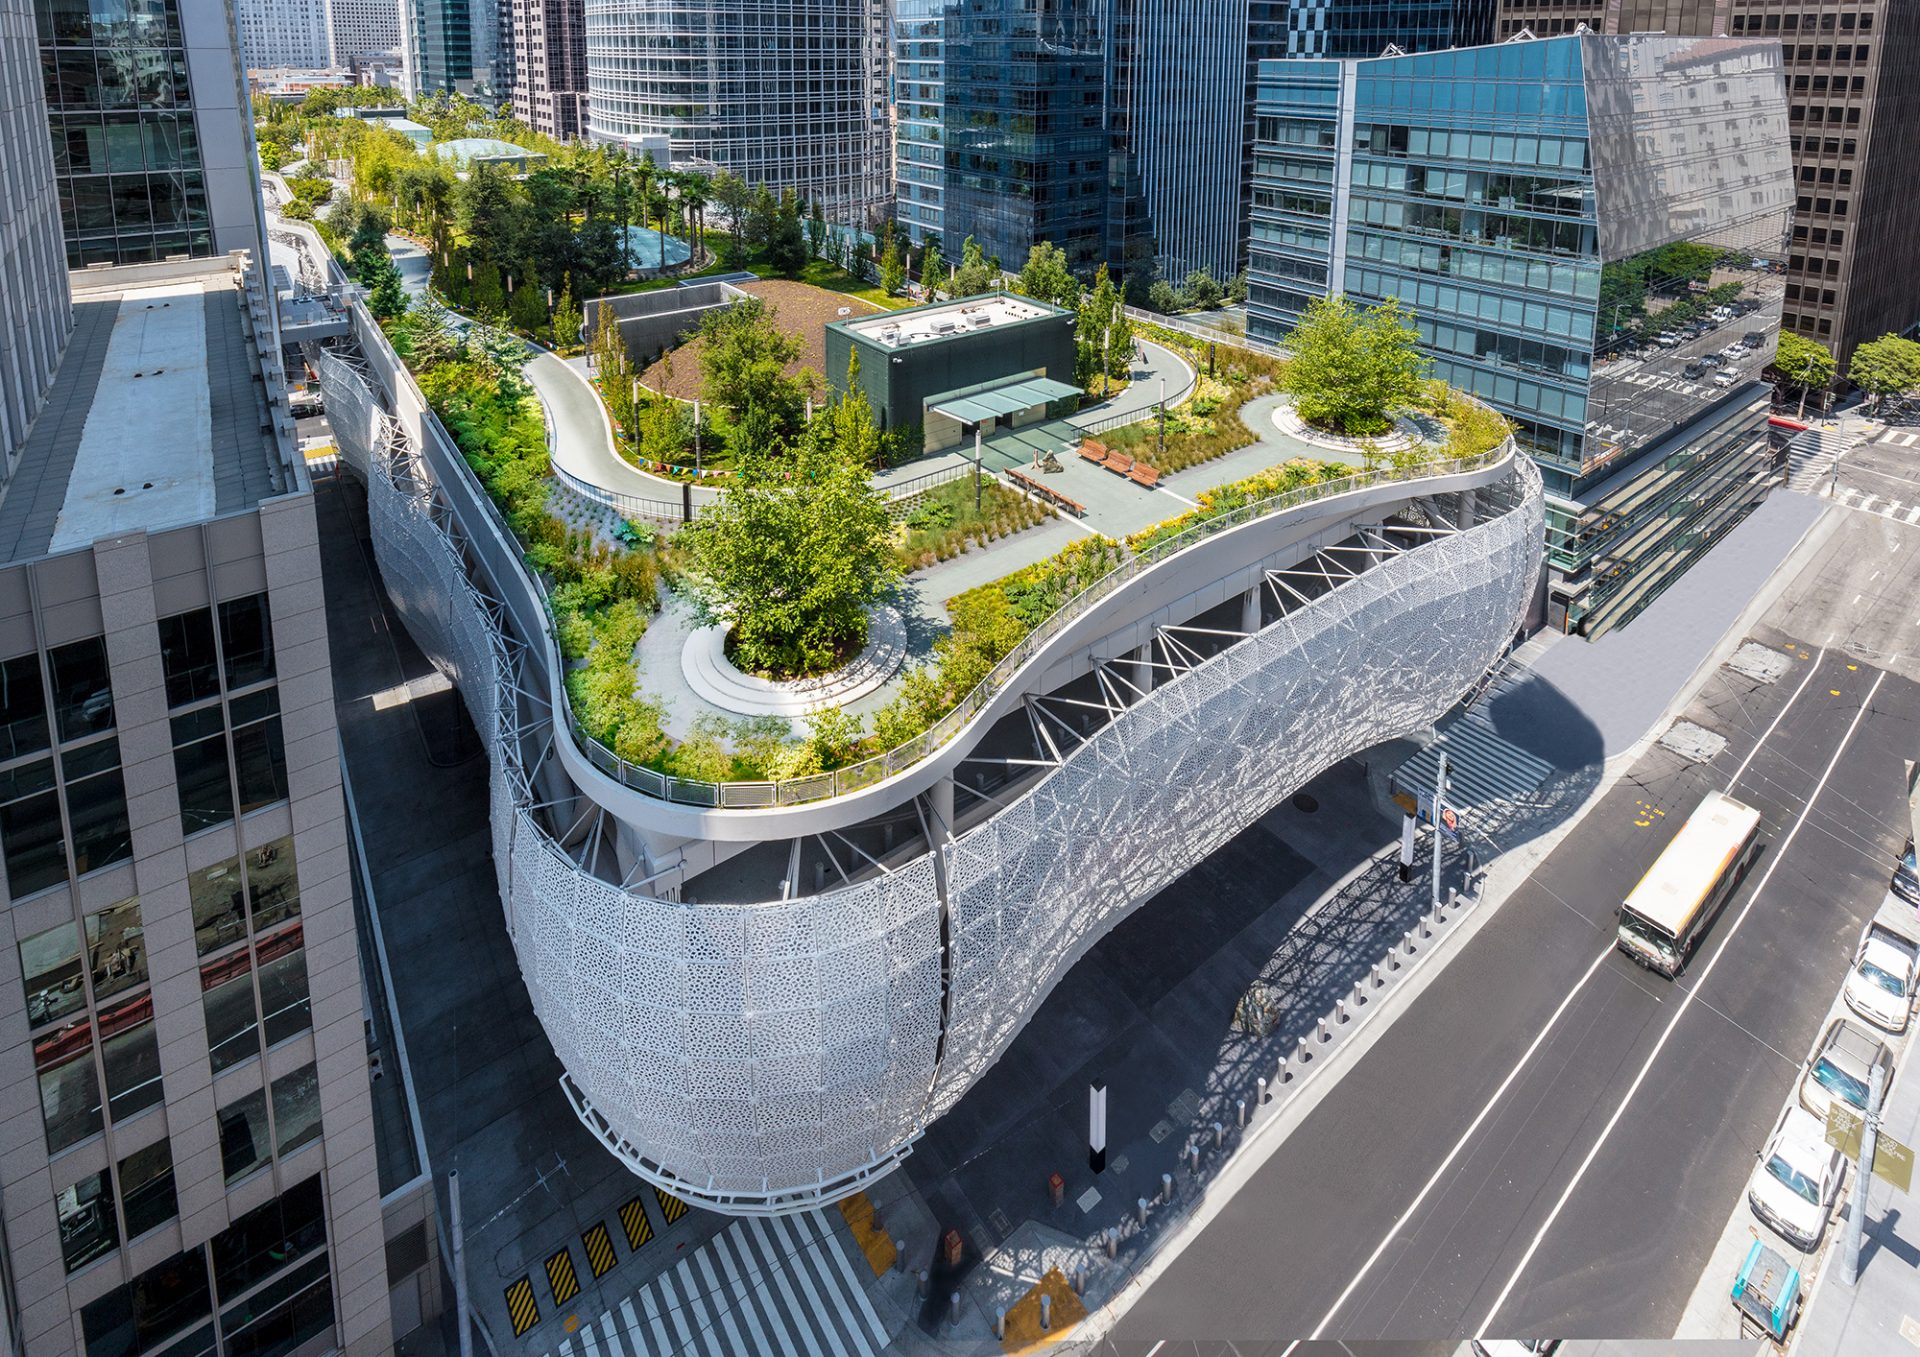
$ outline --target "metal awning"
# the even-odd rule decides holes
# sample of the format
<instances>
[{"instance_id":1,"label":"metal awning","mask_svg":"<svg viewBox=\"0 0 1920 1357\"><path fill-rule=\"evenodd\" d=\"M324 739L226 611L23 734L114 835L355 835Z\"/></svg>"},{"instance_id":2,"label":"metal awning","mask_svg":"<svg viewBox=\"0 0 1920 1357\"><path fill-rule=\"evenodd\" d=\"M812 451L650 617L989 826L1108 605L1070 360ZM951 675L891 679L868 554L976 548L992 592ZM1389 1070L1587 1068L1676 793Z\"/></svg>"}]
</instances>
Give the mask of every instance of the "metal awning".
<instances>
[{"instance_id":1,"label":"metal awning","mask_svg":"<svg viewBox=\"0 0 1920 1357\"><path fill-rule=\"evenodd\" d=\"M931 398L927 410L967 424L977 424L989 419L1012 415L1050 402L1080 395L1080 388L1045 377L1029 377L1012 381L1004 385L964 394Z\"/></svg>"}]
</instances>

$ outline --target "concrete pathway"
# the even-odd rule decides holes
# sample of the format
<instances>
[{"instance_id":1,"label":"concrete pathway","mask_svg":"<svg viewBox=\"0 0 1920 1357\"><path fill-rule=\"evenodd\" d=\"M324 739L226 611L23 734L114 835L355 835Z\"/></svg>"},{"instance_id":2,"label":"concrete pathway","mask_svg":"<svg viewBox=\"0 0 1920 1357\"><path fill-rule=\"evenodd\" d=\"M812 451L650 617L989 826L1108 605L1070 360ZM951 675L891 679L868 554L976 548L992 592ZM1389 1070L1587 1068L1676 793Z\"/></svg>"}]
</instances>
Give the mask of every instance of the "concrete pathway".
<instances>
[{"instance_id":1,"label":"concrete pathway","mask_svg":"<svg viewBox=\"0 0 1920 1357\"><path fill-rule=\"evenodd\" d=\"M1067 417L1067 423L1081 429L1126 415L1144 418L1162 398L1162 383L1164 379L1164 397L1169 405L1177 405L1191 394L1197 383L1197 372L1178 353L1158 343L1140 340L1142 358L1131 365L1129 386L1112 398Z\"/></svg>"}]
</instances>

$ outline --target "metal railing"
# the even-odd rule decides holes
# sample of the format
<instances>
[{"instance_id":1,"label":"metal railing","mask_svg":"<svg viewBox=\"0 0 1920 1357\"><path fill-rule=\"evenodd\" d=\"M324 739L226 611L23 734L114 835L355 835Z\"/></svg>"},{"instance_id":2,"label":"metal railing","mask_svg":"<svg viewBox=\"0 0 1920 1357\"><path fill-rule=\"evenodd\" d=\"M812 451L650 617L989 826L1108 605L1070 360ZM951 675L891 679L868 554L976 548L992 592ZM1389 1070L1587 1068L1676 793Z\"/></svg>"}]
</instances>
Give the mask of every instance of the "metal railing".
<instances>
[{"instance_id":1,"label":"metal railing","mask_svg":"<svg viewBox=\"0 0 1920 1357\"><path fill-rule=\"evenodd\" d=\"M685 504L628 495L597 486L571 474L550 457L550 469L555 479L568 491L591 503L610 509L629 520L646 520L671 525L679 525L686 520ZM549 420L549 442L552 438L552 422ZM692 506L697 517L699 504Z\"/></svg>"},{"instance_id":2,"label":"metal railing","mask_svg":"<svg viewBox=\"0 0 1920 1357\"><path fill-rule=\"evenodd\" d=\"M1276 494L1207 519L1125 558L1120 564L1086 586L1016 644L951 710L933 722L925 731L894 748L841 769L790 780L710 782L680 778L626 762L581 727L560 684L566 726L593 766L623 785L647 795L679 803L725 809L746 809L796 805L846 795L872 786L916 764L944 746L982 712L1049 643L1105 599L1171 557L1214 536L1268 516L1317 501L1380 486L1471 472L1500 464L1515 454L1510 438L1492 450L1464 458L1362 472Z\"/></svg>"}]
</instances>

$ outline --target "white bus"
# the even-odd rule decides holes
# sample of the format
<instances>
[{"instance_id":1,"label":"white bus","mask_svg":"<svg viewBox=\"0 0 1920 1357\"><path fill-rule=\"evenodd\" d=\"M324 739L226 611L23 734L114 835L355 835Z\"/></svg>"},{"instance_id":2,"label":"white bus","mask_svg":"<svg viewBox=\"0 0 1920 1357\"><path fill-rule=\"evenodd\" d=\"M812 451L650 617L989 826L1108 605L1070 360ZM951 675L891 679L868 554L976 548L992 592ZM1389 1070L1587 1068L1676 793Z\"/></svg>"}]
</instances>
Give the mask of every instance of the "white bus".
<instances>
[{"instance_id":1,"label":"white bus","mask_svg":"<svg viewBox=\"0 0 1920 1357\"><path fill-rule=\"evenodd\" d=\"M1712 790L1624 900L1618 914L1617 946L1633 960L1670 978L1675 978L1737 886L1758 849L1759 811Z\"/></svg>"}]
</instances>

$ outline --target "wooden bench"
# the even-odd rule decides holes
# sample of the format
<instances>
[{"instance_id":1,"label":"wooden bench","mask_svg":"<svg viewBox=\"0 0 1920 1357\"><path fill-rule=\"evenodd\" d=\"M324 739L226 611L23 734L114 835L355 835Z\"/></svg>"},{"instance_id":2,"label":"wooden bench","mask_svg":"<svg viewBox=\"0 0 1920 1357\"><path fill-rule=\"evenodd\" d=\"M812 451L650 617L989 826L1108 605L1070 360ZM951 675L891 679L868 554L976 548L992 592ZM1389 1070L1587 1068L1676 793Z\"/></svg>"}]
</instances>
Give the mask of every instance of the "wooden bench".
<instances>
[{"instance_id":1,"label":"wooden bench","mask_svg":"<svg viewBox=\"0 0 1920 1357\"><path fill-rule=\"evenodd\" d=\"M1126 475L1131 469L1134 464L1134 458L1123 452L1115 451L1109 453L1102 465L1107 469L1121 475Z\"/></svg>"},{"instance_id":2,"label":"wooden bench","mask_svg":"<svg viewBox=\"0 0 1920 1357\"><path fill-rule=\"evenodd\" d=\"M1009 469L1006 474L1016 485L1082 517L1086 514L1085 506L1051 486L1016 469Z\"/></svg>"},{"instance_id":3,"label":"wooden bench","mask_svg":"<svg viewBox=\"0 0 1920 1357\"><path fill-rule=\"evenodd\" d=\"M1079 444L1078 452L1081 458L1097 464L1104 462L1108 455L1108 449L1098 441L1088 439Z\"/></svg>"},{"instance_id":4,"label":"wooden bench","mask_svg":"<svg viewBox=\"0 0 1920 1357\"><path fill-rule=\"evenodd\" d=\"M1160 476L1158 469L1143 462L1136 461L1127 474L1129 479L1142 486L1150 489L1155 487Z\"/></svg>"}]
</instances>

